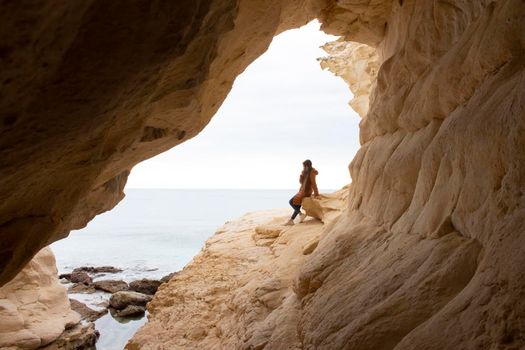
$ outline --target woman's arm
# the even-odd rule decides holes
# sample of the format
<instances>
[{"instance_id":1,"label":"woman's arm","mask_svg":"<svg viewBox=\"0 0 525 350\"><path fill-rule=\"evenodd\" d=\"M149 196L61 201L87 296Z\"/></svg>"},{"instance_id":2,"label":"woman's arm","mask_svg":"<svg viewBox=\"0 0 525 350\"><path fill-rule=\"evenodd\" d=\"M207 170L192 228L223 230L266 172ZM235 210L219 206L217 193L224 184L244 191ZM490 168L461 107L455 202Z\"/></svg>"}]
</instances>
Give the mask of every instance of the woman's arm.
<instances>
[{"instance_id":1,"label":"woman's arm","mask_svg":"<svg viewBox=\"0 0 525 350\"><path fill-rule=\"evenodd\" d=\"M314 197L320 196L319 195L318 188L316 182L316 173L312 172L310 177L311 181L311 185L314 193Z\"/></svg>"}]
</instances>

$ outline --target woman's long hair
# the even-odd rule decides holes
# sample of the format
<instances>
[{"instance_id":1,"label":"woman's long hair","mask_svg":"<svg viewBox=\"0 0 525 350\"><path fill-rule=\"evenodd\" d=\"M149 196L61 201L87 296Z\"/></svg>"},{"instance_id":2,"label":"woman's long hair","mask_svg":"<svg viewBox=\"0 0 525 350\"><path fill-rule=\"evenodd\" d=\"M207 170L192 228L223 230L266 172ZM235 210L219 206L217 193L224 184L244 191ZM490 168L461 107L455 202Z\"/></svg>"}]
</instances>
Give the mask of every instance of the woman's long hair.
<instances>
[{"instance_id":1,"label":"woman's long hair","mask_svg":"<svg viewBox=\"0 0 525 350\"><path fill-rule=\"evenodd\" d=\"M304 171L303 176L304 174L303 187L306 191L306 189L310 184L310 176L312 168L312 164L311 160L308 159L303 162L303 166L305 166L308 168Z\"/></svg>"}]
</instances>

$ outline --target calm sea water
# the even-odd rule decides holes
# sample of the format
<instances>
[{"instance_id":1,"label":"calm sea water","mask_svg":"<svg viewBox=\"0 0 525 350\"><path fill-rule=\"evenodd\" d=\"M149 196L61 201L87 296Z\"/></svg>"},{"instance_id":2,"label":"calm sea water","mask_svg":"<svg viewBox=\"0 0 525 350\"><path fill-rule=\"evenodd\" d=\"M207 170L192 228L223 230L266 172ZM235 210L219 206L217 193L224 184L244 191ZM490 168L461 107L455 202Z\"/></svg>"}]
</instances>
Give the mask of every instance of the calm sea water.
<instances>
[{"instance_id":1,"label":"calm sea water","mask_svg":"<svg viewBox=\"0 0 525 350\"><path fill-rule=\"evenodd\" d=\"M73 268L85 265L94 266L111 265L125 270L121 273L102 276L98 279L122 279L128 281L144 278L160 278L183 267L199 252L206 239L227 221L232 220L246 213L258 210L288 207L288 200L295 194L295 190L187 190L165 189L127 189L125 199L111 211L98 216L83 229L71 232L68 238L55 243L51 246L56 256L59 272L70 272ZM137 329L145 322L145 318L134 320L116 320L108 314L97 321L96 326L102 334L96 346L100 350L120 350ZM109 298L107 294L97 293L90 295L72 295L93 307L99 302Z\"/></svg>"},{"instance_id":2,"label":"calm sea water","mask_svg":"<svg viewBox=\"0 0 525 350\"><path fill-rule=\"evenodd\" d=\"M110 265L126 269L121 275L112 275L128 281L143 277L159 278L171 272L179 270L199 252L205 240L227 221L256 210L288 207L288 199L295 194L294 190L188 190L166 189L127 189L125 198L112 210L98 216L83 229L71 232L69 237L53 244L52 248L56 256L59 271L64 272L83 265Z\"/></svg>"}]
</instances>

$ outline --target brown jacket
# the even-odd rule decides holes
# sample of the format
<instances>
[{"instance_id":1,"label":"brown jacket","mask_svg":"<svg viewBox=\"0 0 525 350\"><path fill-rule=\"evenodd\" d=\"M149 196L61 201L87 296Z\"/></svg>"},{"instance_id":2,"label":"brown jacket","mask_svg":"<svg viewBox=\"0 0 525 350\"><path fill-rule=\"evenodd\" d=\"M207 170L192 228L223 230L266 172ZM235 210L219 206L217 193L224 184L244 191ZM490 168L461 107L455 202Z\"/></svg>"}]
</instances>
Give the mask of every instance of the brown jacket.
<instances>
[{"instance_id":1,"label":"brown jacket","mask_svg":"<svg viewBox=\"0 0 525 350\"><path fill-rule=\"evenodd\" d=\"M297 205L301 205L303 197L310 197L313 191L314 195L317 196L319 195L317 186L316 181L316 176L318 175L318 171L313 168L311 169L309 182L305 177L304 171L300 174L300 179L301 186L298 193L293 197L293 204Z\"/></svg>"}]
</instances>

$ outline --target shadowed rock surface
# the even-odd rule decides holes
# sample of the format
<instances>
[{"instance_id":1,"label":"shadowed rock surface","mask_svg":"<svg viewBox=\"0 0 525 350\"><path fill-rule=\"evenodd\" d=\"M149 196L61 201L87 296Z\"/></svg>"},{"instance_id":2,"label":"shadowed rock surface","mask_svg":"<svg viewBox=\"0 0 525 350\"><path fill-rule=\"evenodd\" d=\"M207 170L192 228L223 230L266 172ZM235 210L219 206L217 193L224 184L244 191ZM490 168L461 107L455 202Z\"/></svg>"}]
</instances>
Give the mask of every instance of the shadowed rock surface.
<instances>
[{"instance_id":1,"label":"shadowed rock surface","mask_svg":"<svg viewBox=\"0 0 525 350\"><path fill-rule=\"evenodd\" d=\"M142 279L140 280L132 281L129 285L129 289L137 292L149 295L154 295L162 282L160 280Z\"/></svg>"},{"instance_id":2,"label":"shadowed rock surface","mask_svg":"<svg viewBox=\"0 0 525 350\"><path fill-rule=\"evenodd\" d=\"M131 317L143 316L145 314L146 308L145 306L133 305L128 305L122 309L118 309L110 308L111 315L115 317L120 317L124 318Z\"/></svg>"},{"instance_id":3,"label":"shadowed rock surface","mask_svg":"<svg viewBox=\"0 0 525 350\"><path fill-rule=\"evenodd\" d=\"M93 323L89 323L87 324L78 324L71 328L65 330L53 343L38 349L45 350L96 350L96 342L99 336L99 332L95 328Z\"/></svg>"}]
</instances>

